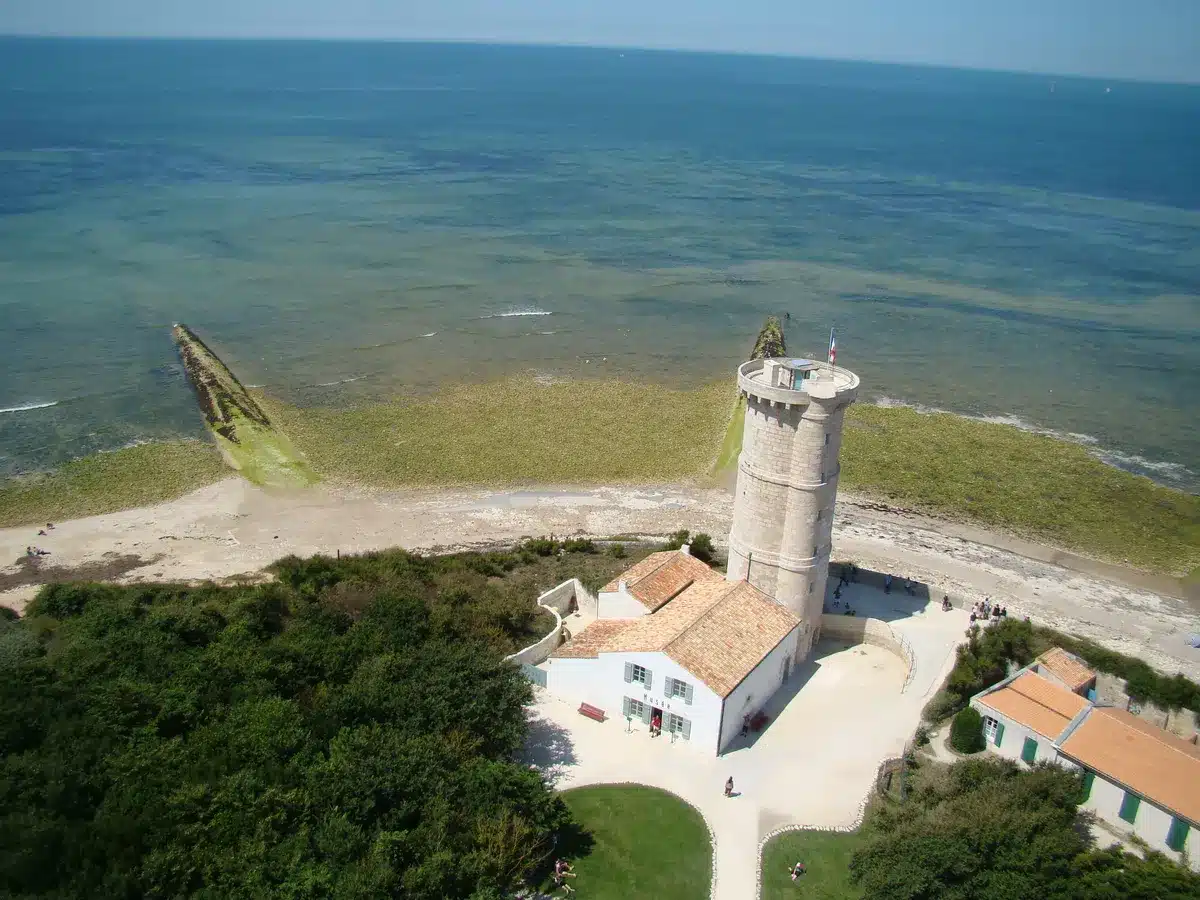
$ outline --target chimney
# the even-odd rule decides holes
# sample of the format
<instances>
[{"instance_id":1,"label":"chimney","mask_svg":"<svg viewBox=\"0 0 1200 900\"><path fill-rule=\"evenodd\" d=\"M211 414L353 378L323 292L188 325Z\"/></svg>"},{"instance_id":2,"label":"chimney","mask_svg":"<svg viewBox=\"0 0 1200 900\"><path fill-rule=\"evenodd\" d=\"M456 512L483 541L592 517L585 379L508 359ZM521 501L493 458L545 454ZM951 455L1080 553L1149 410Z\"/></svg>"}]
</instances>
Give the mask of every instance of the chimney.
<instances>
[{"instance_id":1,"label":"chimney","mask_svg":"<svg viewBox=\"0 0 1200 900\"><path fill-rule=\"evenodd\" d=\"M680 552L686 555L690 555L690 544L685 543L680 546Z\"/></svg>"},{"instance_id":2,"label":"chimney","mask_svg":"<svg viewBox=\"0 0 1200 900\"><path fill-rule=\"evenodd\" d=\"M618 591L621 593L627 593L627 582L623 579L618 582Z\"/></svg>"}]
</instances>

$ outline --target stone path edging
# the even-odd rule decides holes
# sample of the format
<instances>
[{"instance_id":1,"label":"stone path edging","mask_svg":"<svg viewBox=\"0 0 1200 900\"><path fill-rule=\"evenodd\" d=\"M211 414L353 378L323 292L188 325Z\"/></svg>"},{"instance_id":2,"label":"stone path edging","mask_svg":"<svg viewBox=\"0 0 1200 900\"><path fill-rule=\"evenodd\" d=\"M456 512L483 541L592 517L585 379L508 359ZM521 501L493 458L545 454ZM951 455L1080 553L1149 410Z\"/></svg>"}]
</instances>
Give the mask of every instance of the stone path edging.
<instances>
[{"instance_id":1,"label":"stone path edging","mask_svg":"<svg viewBox=\"0 0 1200 900\"><path fill-rule=\"evenodd\" d=\"M761 838L758 845L756 868L756 881L755 894L756 900L762 900L763 860L766 845L773 839L782 834L795 831L807 831L833 833L849 833L857 830L862 824L867 806L878 785L879 776L885 766L896 761L898 757L883 760L877 770L876 776L864 797L860 802L855 817L849 826L788 825L773 829ZM715 869L714 871L714 887L715 885Z\"/></svg>"}]
</instances>

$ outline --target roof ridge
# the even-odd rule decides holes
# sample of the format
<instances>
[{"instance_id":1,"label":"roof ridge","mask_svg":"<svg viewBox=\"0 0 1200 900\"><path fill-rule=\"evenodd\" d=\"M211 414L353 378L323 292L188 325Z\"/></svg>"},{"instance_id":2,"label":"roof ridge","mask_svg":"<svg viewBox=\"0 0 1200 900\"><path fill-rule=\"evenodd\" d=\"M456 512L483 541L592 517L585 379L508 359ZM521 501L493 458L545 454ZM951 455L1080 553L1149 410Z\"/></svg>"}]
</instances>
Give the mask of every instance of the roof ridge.
<instances>
[{"instance_id":1,"label":"roof ridge","mask_svg":"<svg viewBox=\"0 0 1200 900\"><path fill-rule=\"evenodd\" d=\"M682 629L669 641L664 646L662 652L666 652L679 640L699 624L702 619L735 590L747 582L743 579L737 582L727 583L731 586L726 590L718 593L715 600L694 617L692 621Z\"/></svg>"},{"instance_id":2,"label":"roof ridge","mask_svg":"<svg viewBox=\"0 0 1200 900\"><path fill-rule=\"evenodd\" d=\"M640 577L635 581L626 584L630 590L639 583L647 579L673 560L664 555L663 559L653 568ZM672 551L658 551L669 555ZM629 570L618 577L621 579Z\"/></svg>"}]
</instances>

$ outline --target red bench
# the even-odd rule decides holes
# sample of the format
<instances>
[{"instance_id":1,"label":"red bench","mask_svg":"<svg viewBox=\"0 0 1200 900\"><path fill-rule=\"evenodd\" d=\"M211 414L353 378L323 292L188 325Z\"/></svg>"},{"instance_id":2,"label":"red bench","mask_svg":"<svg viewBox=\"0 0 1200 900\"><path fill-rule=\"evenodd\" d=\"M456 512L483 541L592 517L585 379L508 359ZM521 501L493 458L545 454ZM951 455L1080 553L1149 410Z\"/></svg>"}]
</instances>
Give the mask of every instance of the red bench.
<instances>
[{"instance_id":1,"label":"red bench","mask_svg":"<svg viewBox=\"0 0 1200 900\"><path fill-rule=\"evenodd\" d=\"M588 703L581 703L578 711L580 714L599 722L606 721L606 716L604 711Z\"/></svg>"}]
</instances>

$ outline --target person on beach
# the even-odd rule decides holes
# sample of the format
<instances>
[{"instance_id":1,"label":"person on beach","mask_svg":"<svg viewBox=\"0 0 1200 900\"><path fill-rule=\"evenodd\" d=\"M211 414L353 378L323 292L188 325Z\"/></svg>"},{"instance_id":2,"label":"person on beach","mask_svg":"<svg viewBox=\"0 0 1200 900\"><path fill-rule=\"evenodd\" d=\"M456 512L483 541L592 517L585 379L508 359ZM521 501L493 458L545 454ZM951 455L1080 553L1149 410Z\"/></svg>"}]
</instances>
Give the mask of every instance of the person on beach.
<instances>
[{"instance_id":1,"label":"person on beach","mask_svg":"<svg viewBox=\"0 0 1200 900\"><path fill-rule=\"evenodd\" d=\"M806 873L806 867L802 862L798 861L789 869L789 873L791 881L795 882L799 876Z\"/></svg>"},{"instance_id":2,"label":"person on beach","mask_svg":"<svg viewBox=\"0 0 1200 900\"><path fill-rule=\"evenodd\" d=\"M725 785L724 792L725 797L732 797L734 790L734 782L732 777L729 777Z\"/></svg>"},{"instance_id":3,"label":"person on beach","mask_svg":"<svg viewBox=\"0 0 1200 900\"><path fill-rule=\"evenodd\" d=\"M890 594L893 578L891 574L886 574L884 581L884 586L885 594Z\"/></svg>"},{"instance_id":4,"label":"person on beach","mask_svg":"<svg viewBox=\"0 0 1200 900\"><path fill-rule=\"evenodd\" d=\"M948 595L944 595L942 603L942 607L943 611L949 611L952 609L952 605Z\"/></svg>"}]
</instances>

